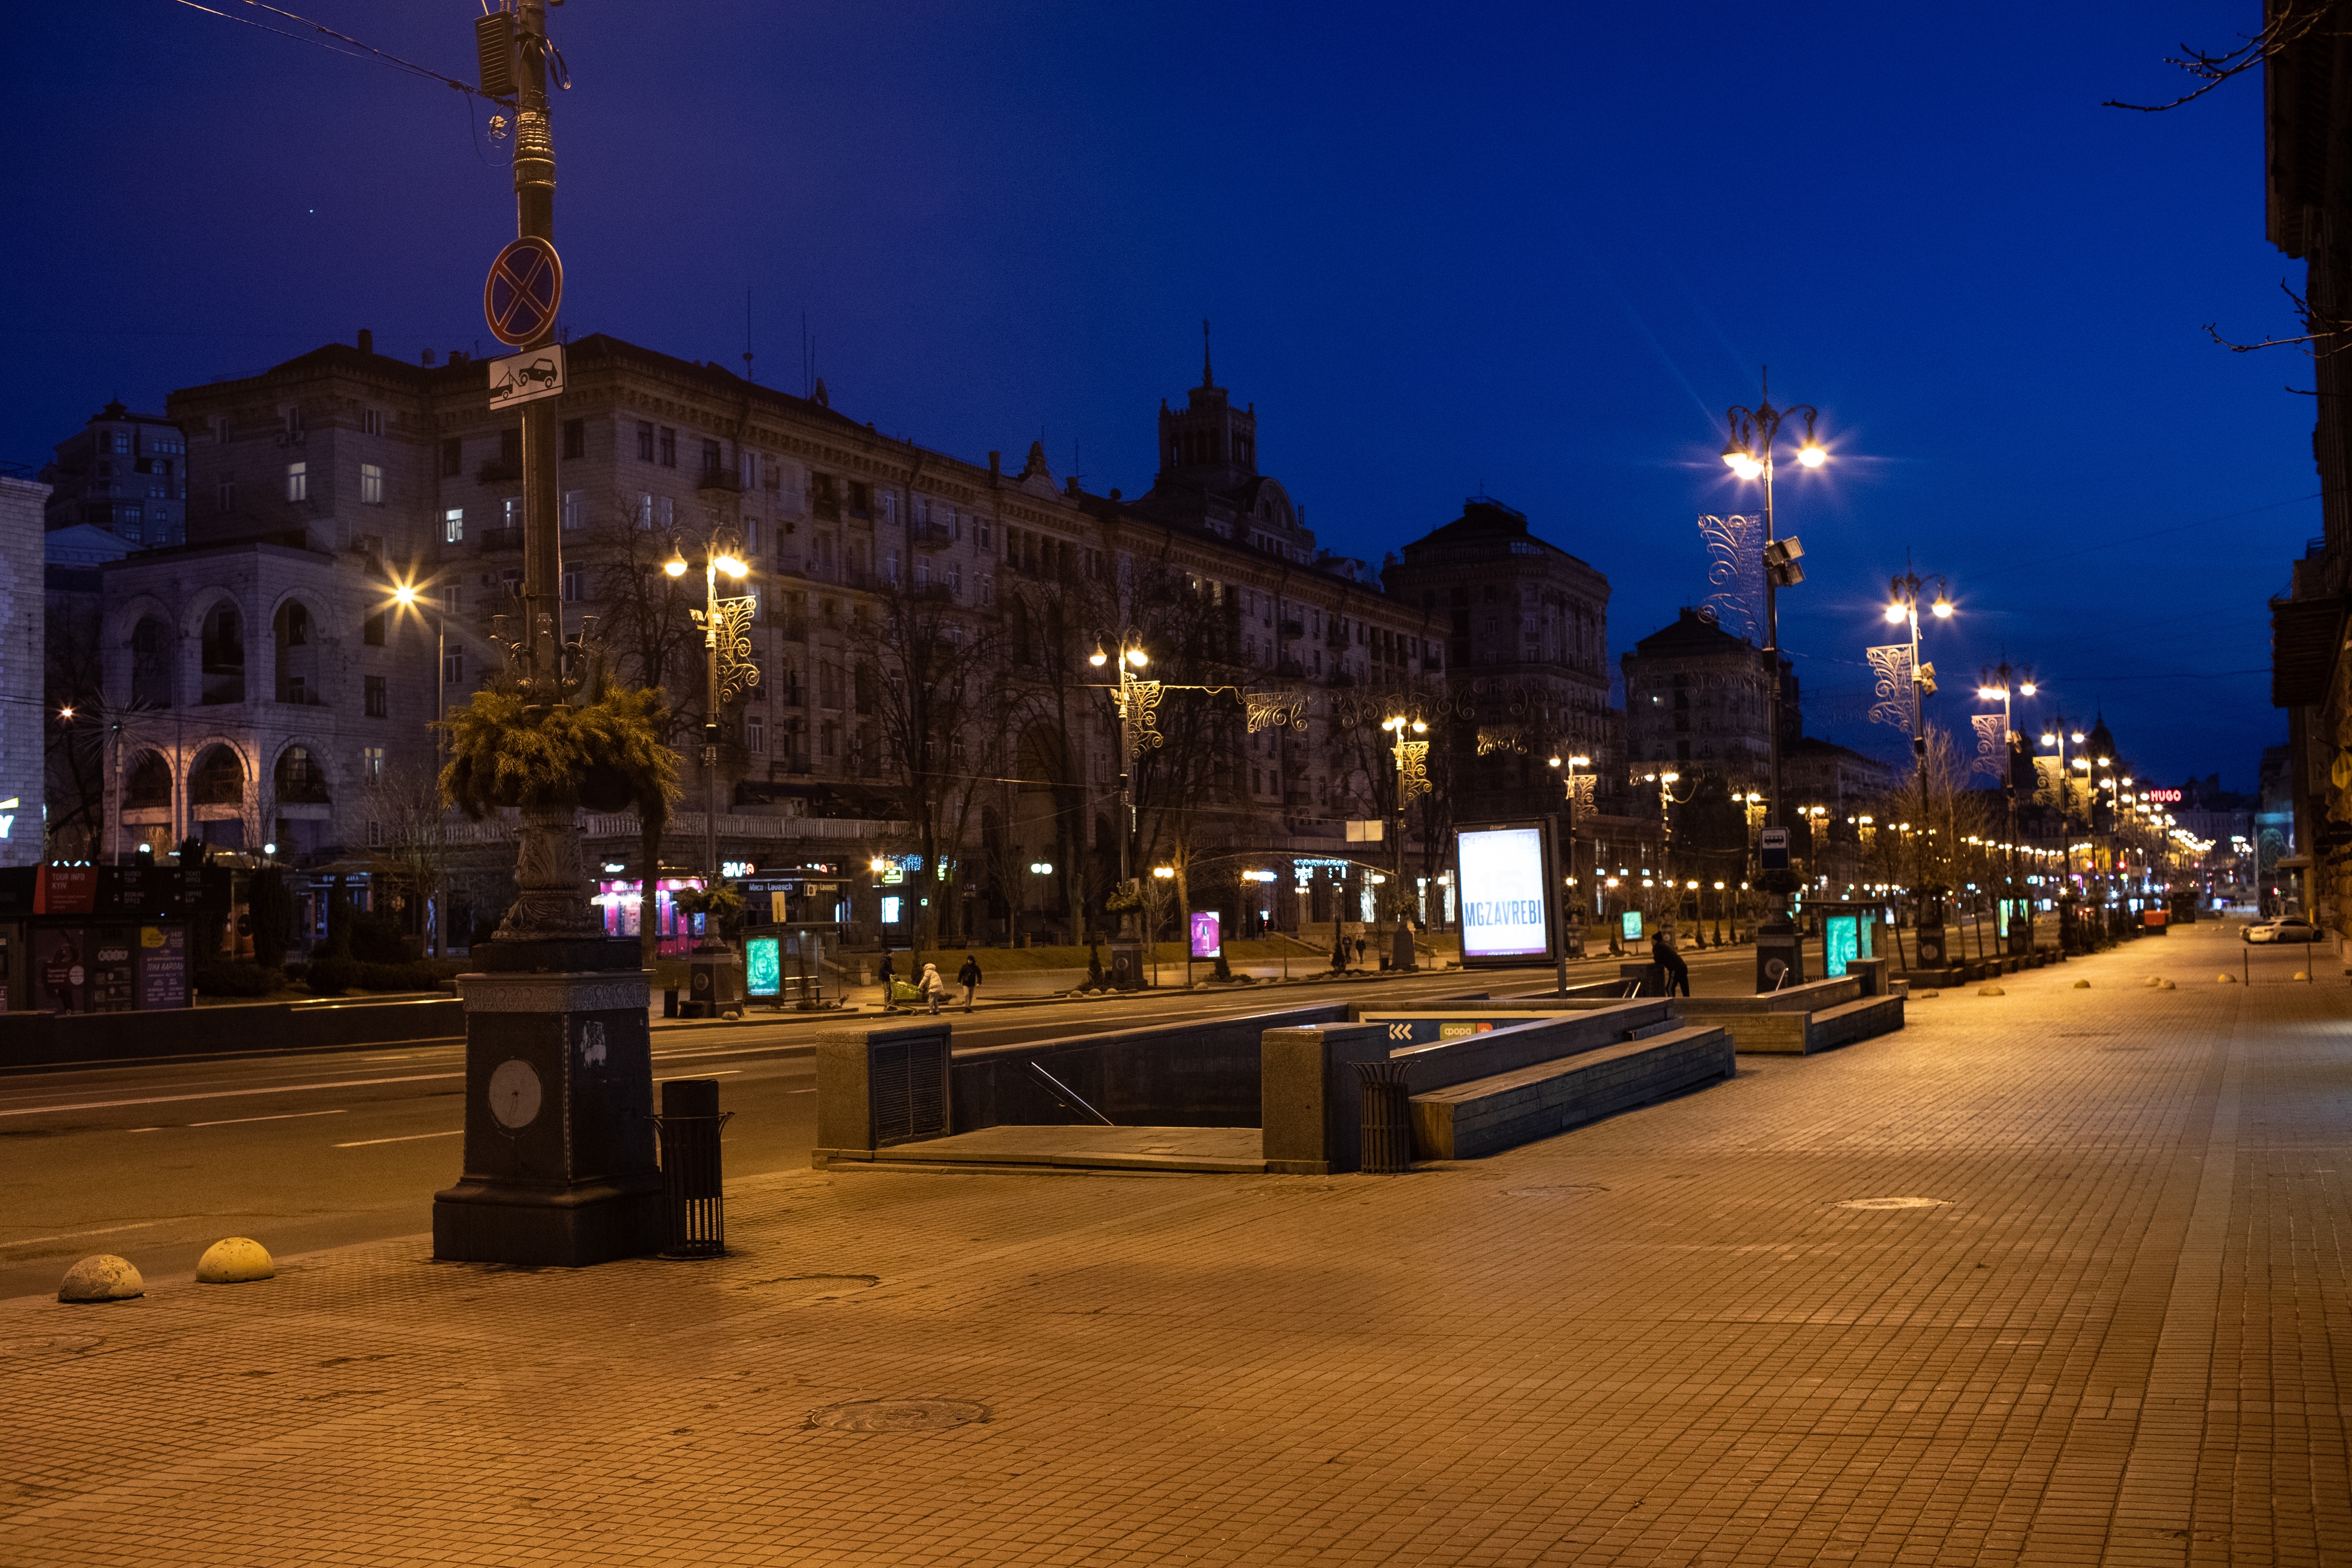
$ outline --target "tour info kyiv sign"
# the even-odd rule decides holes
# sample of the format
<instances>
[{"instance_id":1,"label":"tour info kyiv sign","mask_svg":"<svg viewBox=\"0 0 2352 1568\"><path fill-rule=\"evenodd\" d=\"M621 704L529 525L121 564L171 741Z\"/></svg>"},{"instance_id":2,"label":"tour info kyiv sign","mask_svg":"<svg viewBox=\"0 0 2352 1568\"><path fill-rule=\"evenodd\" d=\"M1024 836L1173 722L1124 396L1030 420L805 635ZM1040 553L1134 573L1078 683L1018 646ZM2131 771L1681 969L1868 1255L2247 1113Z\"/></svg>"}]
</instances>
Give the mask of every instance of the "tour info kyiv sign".
<instances>
[{"instance_id":1,"label":"tour info kyiv sign","mask_svg":"<svg viewBox=\"0 0 2352 1568\"><path fill-rule=\"evenodd\" d=\"M1455 864L1463 960L1465 965L1505 963L1550 957L1554 949L1554 924L1550 903L1549 847L1541 823L1525 823L1462 828L1455 834Z\"/></svg>"}]
</instances>

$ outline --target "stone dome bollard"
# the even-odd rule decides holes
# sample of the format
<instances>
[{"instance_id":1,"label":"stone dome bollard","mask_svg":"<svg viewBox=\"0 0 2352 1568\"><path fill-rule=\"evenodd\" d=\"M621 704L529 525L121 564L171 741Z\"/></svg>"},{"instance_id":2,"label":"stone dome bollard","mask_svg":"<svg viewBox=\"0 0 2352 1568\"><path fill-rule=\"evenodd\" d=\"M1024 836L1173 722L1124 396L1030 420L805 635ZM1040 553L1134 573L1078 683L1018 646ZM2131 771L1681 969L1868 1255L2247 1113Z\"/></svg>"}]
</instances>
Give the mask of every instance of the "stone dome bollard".
<instances>
[{"instance_id":1,"label":"stone dome bollard","mask_svg":"<svg viewBox=\"0 0 2352 1568\"><path fill-rule=\"evenodd\" d=\"M1980 987L1977 993L1979 997L2001 997L2006 995L2005 988L1996 984L1987 984Z\"/></svg>"},{"instance_id":2,"label":"stone dome bollard","mask_svg":"<svg viewBox=\"0 0 2352 1568\"><path fill-rule=\"evenodd\" d=\"M68 1270L57 1296L60 1302L99 1302L131 1300L144 1294L143 1280L138 1269L124 1258L113 1255L97 1255L81 1260Z\"/></svg>"},{"instance_id":3,"label":"stone dome bollard","mask_svg":"<svg viewBox=\"0 0 2352 1568\"><path fill-rule=\"evenodd\" d=\"M2238 984L2237 977L2223 972L2217 975L2217 983L2227 985Z\"/></svg>"},{"instance_id":4,"label":"stone dome bollard","mask_svg":"<svg viewBox=\"0 0 2352 1568\"><path fill-rule=\"evenodd\" d=\"M2077 979L2073 984L2072 988L2083 989L2091 988L2091 982L2086 979Z\"/></svg>"},{"instance_id":5,"label":"stone dome bollard","mask_svg":"<svg viewBox=\"0 0 2352 1568\"><path fill-rule=\"evenodd\" d=\"M274 1263L265 1247L251 1239L239 1237L222 1239L210 1246L199 1259L195 1273L197 1283L222 1284L261 1281L274 1278Z\"/></svg>"},{"instance_id":6,"label":"stone dome bollard","mask_svg":"<svg viewBox=\"0 0 2352 1568\"><path fill-rule=\"evenodd\" d=\"M2167 991L2171 991L2177 988L2174 981L2168 979L2164 979L2157 982L2157 988Z\"/></svg>"}]
</instances>

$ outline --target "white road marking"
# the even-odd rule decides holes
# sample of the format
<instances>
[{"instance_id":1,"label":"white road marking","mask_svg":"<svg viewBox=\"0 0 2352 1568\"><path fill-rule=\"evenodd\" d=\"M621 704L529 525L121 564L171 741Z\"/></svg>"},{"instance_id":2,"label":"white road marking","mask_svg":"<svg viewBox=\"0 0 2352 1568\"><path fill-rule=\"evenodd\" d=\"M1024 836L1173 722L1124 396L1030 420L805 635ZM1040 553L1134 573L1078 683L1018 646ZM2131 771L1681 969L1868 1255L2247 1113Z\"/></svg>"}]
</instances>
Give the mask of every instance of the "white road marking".
<instances>
[{"instance_id":1,"label":"white road marking","mask_svg":"<svg viewBox=\"0 0 2352 1568\"><path fill-rule=\"evenodd\" d=\"M301 1113L279 1113L253 1117L220 1120L184 1124L189 1128L205 1127L285 1119L297 1119L327 1115L347 1113L344 1108Z\"/></svg>"},{"instance_id":2,"label":"white road marking","mask_svg":"<svg viewBox=\"0 0 2352 1568\"><path fill-rule=\"evenodd\" d=\"M415 1082L463 1077L463 1072L442 1072L365 1080L322 1082L74 1103L21 1107L0 1110L0 1116L39 1114L232 1097Z\"/></svg>"},{"instance_id":3,"label":"white road marking","mask_svg":"<svg viewBox=\"0 0 2352 1568\"><path fill-rule=\"evenodd\" d=\"M443 1137L462 1134L464 1128L443 1132L341 1143L331 1145L337 1148L348 1148Z\"/></svg>"},{"instance_id":4,"label":"white road marking","mask_svg":"<svg viewBox=\"0 0 2352 1568\"><path fill-rule=\"evenodd\" d=\"M149 1221L60 1235L0 1242L0 1248L10 1248L32 1245L63 1239L73 1239L87 1237L115 1234L123 1231L153 1227L163 1222Z\"/></svg>"}]
</instances>

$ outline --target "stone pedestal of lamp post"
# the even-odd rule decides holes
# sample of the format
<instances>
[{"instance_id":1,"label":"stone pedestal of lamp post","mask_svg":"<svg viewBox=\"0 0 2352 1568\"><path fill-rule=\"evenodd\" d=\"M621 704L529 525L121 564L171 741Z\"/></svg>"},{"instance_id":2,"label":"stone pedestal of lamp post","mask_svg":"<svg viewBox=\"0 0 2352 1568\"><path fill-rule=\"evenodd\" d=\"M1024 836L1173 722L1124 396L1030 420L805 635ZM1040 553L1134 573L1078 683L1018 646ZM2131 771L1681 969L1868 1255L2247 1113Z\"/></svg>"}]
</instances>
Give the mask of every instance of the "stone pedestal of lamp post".
<instances>
[{"instance_id":1,"label":"stone pedestal of lamp post","mask_svg":"<svg viewBox=\"0 0 2352 1568\"><path fill-rule=\"evenodd\" d=\"M527 811L516 868L519 895L495 938L474 950L482 970L457 977L467 1026L463 1172L457 1184L435 1195L435 1257L532 1266L579 1266L655 1252L662 1243L661 1186L655 1150L648 1028L649 971L643 969L636 938L608 938L588 896L581 831L572 810Z\"/></svg>"}]
</instances>

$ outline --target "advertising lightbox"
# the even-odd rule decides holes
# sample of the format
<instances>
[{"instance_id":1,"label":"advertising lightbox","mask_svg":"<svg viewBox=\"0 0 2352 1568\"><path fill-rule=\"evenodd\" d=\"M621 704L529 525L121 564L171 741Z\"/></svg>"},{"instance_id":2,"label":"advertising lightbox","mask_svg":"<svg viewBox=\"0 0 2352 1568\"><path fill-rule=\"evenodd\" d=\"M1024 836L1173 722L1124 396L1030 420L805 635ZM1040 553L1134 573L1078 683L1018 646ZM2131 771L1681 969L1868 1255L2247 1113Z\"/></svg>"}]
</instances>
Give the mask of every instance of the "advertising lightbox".
<instances>
[{"instance_id":1,"label":"advertising lightbox","mask_svg":"<svg viewBox=\"0 0 2352 1568\"><path fill-rule=\"evenodd\" d=\"M1551 957L1555 951L1549 849L1544 826L1537 821L1461 828L1455 834L1455 863L1464 965L1515 963Z\"/></svg>"},{"instance_id":2,"label":"advertising lightbox","mask_svg":"<svg viewBox=\"0 0 2352 1568\"><path fill-rule=\"evenodd\" d=\"M1198 959L1213 959L1221 955L1221 915L1215 911L1196 911L1189 913L1190 956Z\"/></svg>"}]
</instances>

